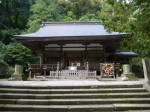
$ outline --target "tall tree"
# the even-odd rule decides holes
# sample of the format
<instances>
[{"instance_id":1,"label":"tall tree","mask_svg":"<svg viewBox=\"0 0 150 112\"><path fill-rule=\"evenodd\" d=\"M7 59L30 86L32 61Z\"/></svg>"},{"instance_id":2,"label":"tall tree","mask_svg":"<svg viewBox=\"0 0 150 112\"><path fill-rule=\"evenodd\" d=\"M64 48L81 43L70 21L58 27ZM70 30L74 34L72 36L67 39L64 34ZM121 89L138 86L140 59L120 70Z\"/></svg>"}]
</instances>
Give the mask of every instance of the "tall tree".
<instances>
[{"instance_id":1,"label":"tall tree","mask_svg":"<svg viewBox=\"0 0 150 112\"><path fill-rule=\"evenodd\" d=\"M129 40L125 40L122 45L124 50L131 50L137 52L141 58L150 58L150 35L150 17L150 4L149 0L133 0L129 2L126 2L126 0L104 0L101 15L103 23L108 30L111 31L117 31L122 32L131 33L131 36Z\"/></svg>"},{"instance_id":2,"label":"tall tree","mask_svg":"<svg viewBox=\"0 0 150 112\"><path fill-rule=\"evenodd\" d=\"M53 22L60 21L89 21L87 20L91 21L101 19L99 18L101 7L101 0L37 0L35 4L31 7L31 14L29 19L28 26L29 28L27 32L32 32L38 30L42 22L46 21L50 22L55 21Z\"/></svg>"},{"instance_id":3,"label":"tall tree","mask_svg":"<svg viewBox=\"0 0 150 112\"><path fill-rule=\"evenodd\" d=\"M100 9L101 11L101 0L59 0L59 2L58 0L59 4L63 6L65 11L65 15L69 17L73 17L71 18L78 20L83 16L87 15L88 14L94 14L98 16L99 14Z\"/></svg>"},{"instance_id":4,"label":"tall tree","mask_svg":"<svg viewBox=\"0 0 150 112\"><path fill-rule=\"evenodd\" d=\"M11 40L11 35L15 34L15 33L19 34L17 33L21 32L19 31L24 29L28 20L29 14L29 12L30 6L33 1L34 0L1 0L0 7L0 40L2 40L5 44L9 44L9 43Z\"/></svg>"},{"instance_id":5,"label":"tall tree","mask_svg":"<svg viewBox=\"0 0 150 112\"><path fill-rule=\"evenodd\" d=\"M59 14L61 14L63 10L61 6L57 3L57 0L36 0L35 4L33 5L32 6L30 12L31 10L31 14L29 19L28 26L29 27L27 32L32 32L38 30L38 29L40 26L42 22L49 21L49 22L52 21L58 21L63 17Z\"/></svg>"}]
</instances>

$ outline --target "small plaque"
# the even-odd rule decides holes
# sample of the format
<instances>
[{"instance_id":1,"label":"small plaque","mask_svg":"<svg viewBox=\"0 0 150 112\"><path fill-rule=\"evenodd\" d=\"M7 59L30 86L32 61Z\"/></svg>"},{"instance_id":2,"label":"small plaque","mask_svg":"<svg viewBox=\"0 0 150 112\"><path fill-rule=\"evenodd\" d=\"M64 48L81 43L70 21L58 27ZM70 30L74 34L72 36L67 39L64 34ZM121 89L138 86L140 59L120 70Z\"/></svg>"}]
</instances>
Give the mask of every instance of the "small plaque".
<instances>
[{"instance_id":1,"label":"small plaque","mask_svg":"<svg viewBox=\"0 0 150 112\"><path fill-rule=\"evenodd\" d=\"M70 65L69 70L77 70L77 67L75 66L71 66Z\"/></svg>"},{"instance_id":2,"label":"small plaque","mask_svg":"<svg viewBox=\"0 0 150 112\"><path fill-rule=\"evenodd\" d=\"M77 63L77 66L80 66L80 63Z\"/></svg>"}]
</instances>

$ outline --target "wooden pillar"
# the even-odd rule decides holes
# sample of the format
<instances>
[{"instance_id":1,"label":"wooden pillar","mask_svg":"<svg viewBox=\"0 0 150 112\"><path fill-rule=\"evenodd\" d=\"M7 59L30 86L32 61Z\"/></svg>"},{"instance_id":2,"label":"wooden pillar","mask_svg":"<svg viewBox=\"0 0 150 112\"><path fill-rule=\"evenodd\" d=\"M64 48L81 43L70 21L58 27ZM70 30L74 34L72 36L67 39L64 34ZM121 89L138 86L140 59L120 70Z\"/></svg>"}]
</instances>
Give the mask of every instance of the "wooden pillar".
<instances>
[{"instance_id":1,"label":"wooden pillar","mask_svg":"<svg viewBox=\"0 0 150 112\"><path fill-rule=\"evenodd\" d=\"M40 67L43 63L43 54L38 54L40 60L39 61Z\"/></svg>"},{"instance_id":2,"label":"wooden pillar","mask_svg":"<svg viewBox=\"0 0 150 112\"><path fill-rule=\"evenodd\" d=\"M59 62L57 62L57 65L56 76L60 75L58 74L59 72Z\"/></svg>"},{"instance_id":3,"label":"wooden pillar","mask_svg":"<svg viewBox=\"0 0 150 112\"><path fill-rule=\"evenodd\" d=\"M59 71L59 62L57 62L57 71Z\"/></svg>"},{"instance_id":4,"label":"wooden pillar","mask_svg":"<svg viewBox=\"0 0 150 112\"><path fill-rule=\"evenodd\" d=\"M89 71L89 63L87 61L87 65L86 70Z\"/></svg>"},{"instance_id":5,"label":"wooden pillar","mask_svg":"<svg viewBox=\"0 0 150 112\"><path fill-rule=\"evenodd\" d=\"M87 62L87 44L85 44L85 59Z\"/></svg>"},{"instance_id":6,"label":"wooden pillar","mask_svg":"<svg viewBox=\"0 0 150 112\"><path fill-rule=\"evenodd\" d=\"M106 49L105 48L106 46L104 42L103 47L103 62L107 61L106 60L106 50L105 52Z\"/></svg>"},{"instance_id":7,"label":"wooden pillar","mask_svg":"<svg viewBox=\"0 0 150 112\"><path fill-rule=\"evenodd\" d=\"M40 48L42 52L39 54L40 60L40 65L44 63L45 63L46 60L44 59L46 59L45 56L44 52L45 50L45 45L47 44L43 43L42 43L40 47L42 48Z\"/></svg>"},{"instance_id":8,"label":"wooden pillar","mask_svg":"<svg viewBox=\"0 0 150 112\"><path fill-rule=\"evenodd\" d=\"M85 42L85 52L84 52L82 60L83 60L83 66L86 70L87 68L87 44Z\"/></svg>"},{"instance_id":9,"label":"wooden pillar","mask_svg":"<svg viewBox=\"0 0 150 112\"><path fill-rule=\"evenodd\" d=\"M40 65L42 65L43 61L43 57L40 56L39 59L40 57Z\"/></svg>"},{"instance_id":10,"label":"wooden pillar","mask_svg":"<svg viewBox=\"0 0 150 112\"><path fill-rule=\"evenodd\" d=\"M64 62L63 61L63 51L62 46L64 45L60 44L60 61L59 59L60 63L60 67L62 70Z\"/></svg>"}]
</instances>

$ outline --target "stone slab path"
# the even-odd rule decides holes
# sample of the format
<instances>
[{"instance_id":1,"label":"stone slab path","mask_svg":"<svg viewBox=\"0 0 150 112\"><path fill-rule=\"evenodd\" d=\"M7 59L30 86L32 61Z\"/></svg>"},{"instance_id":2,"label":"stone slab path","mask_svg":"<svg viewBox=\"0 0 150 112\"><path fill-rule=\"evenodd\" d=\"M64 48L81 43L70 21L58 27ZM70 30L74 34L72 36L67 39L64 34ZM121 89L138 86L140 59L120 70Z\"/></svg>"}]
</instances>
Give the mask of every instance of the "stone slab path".
<instances>
[{"instance_id":1,"label":"stone slab path","mask_svg":"<svg viewBox=\"0 0 150 112\"><path fill-rule=\"evenodd\" d=\"M5 86L42 86L40 87L47 86L92 86L96 85L94 86L101 85L135 85L142 84L144 83L144 79L140 79L137 81L121 81L115 80L117 81L107 80L103 80L99 81L94 79L80 80L72 80L66 79L68 80L62 79L54 79L56 80L52 79L54 80L44 81L0 81L0 85Z\"/></svg>"}]
</instances>

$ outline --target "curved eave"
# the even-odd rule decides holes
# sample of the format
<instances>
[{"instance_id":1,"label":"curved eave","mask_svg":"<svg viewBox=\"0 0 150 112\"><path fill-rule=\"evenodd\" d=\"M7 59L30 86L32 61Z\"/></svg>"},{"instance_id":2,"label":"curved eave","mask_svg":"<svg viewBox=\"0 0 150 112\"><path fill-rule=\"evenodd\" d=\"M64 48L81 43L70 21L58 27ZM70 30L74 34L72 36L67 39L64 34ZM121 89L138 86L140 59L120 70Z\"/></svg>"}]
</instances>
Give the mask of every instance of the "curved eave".
<instances>
[{"instance_id":1,"label":"curved eave","mask_svg":"<svg viewBox=\"0 0 150 112\"><path fill-rule=\"evenodd\" d=\"M61 36L57 37L59 36L55 37L51 37L47 36L48 37L44 36L46 37L31 37L27 36L29 37L17 35L13 36L18 40L26 40L41 41L46 41L61 40L123 40L121 39L126 38L130 35L128 34L120 34L118 35L91 35L85 36L87 35L83 36Z\"/></svg>"},{"instance_id":2,"label":"curved eave","mask_svg":"<svg viewBox=\"0 0 150 112\"><path fill-rule=\"evenodd\" d=\"M137 53L133 52L116 52L114 55L118 57L137 57L139 55Z\"/></svg>"}]
</instances>

